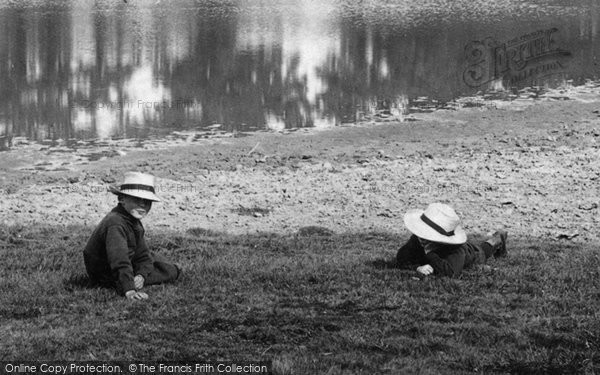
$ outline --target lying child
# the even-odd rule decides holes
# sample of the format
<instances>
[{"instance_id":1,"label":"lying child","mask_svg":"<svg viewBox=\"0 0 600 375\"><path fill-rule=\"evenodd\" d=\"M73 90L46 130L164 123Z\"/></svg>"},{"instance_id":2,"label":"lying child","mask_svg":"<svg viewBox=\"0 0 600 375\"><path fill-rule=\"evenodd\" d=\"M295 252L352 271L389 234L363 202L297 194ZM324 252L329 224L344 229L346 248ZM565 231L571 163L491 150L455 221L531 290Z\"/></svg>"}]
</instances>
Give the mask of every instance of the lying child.
<instances>
[{"instance_id":1,"label":"lying child","mask_svg":"<svg viewBox=\"0 0 600 375\"><path fill-rule=\"evenodd\" d=\"M463 269L475 264L482 264L492 256L499 257L506 256L507 231L498 231L488 240L476 243L471 241L467 241L467 235L460 225L460 219L450 206L439 203L433 203L428 206L426 210L411 210L405 214L404 221L406 228L413 234L405 245L399 249L396 259L399 266L417 265L416 270L423 275L436 274L448 276L458 276Z\"/></svg>"},{"instance_id":2,"label":"lying child","mask_svg":"<svg viewBox=\"0 0 600 375\"><path fill-rule=\"evenodd\" d=\"M114 288L129 299L141 300L149 298L147 294L140 291L144 286L177 280L181 273L180 268L157 255L150 252L144 238L144 230L141 221L149 212L153 202L161 201L155 193L153 176L136 172L130 172L125 175L124 182L118 187L111 187L110 191L118 196L118 205L108 213L95 229L87 243L83 253L86 270L93 283Z\"/></svg>"}]
</instances>

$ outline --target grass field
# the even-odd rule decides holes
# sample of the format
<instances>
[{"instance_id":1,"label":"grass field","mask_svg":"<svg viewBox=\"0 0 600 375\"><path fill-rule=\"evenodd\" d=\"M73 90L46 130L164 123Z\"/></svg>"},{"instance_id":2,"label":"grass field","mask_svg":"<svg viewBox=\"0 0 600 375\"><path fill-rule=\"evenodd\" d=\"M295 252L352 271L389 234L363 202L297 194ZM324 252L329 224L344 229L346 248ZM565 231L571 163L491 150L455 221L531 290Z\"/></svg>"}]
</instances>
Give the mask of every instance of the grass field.
<instances>
[{"instance_id":1,"label":"grass field","mask_svg":"<svg viewBox=\"0 0 600 375\"><path fill-rule=\"evenodd\" d=\"M78 227L5 227L0 227L0 321L0 356L3 360L54 359L79 360L189 360L270 361L275 374L512 373L600 373L600 259L595 244L585 245L570 241L540 242L540 238L509 238L509 256L464 273L460 278L417 277L416 271L396 269L391 261L405 237L387 233L336 234L317 228L307 228L291 235L262 234L234 236L195 228L183 233L149 233L150 246L183 266L185 274L177 284L147 287L151 300L143 302L128 301L109 290L86 287L81 251L92 228Z\"/></svg>"}]
</instances>

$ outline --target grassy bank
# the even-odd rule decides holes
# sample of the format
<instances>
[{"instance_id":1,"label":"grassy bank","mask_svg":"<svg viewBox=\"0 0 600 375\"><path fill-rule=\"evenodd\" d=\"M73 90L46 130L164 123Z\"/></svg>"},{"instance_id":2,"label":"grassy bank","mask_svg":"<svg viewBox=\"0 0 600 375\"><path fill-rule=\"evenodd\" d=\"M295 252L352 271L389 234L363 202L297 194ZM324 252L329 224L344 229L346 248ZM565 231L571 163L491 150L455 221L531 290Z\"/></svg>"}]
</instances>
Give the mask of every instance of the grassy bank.
<instances>
[{"instance_id":1,"label":"grassy bank","mask_svg":"<svg viewBox=\"0 0 600 375\"><path fill-rule=\"evenodd\" d=\"M149 244L170 259L184 265L184 276L177 284L147 287L149 302L130 302L108 290L88 288L85 281L81 250L92 228L86 227L0 227L0 289L0 342L0 359L140 360L192 360L273 361L273 368L278 374L341 373L458 373L462 372L591 373L600 369L600 259L595 245L566 241L540 242L539 238L510 238L510 256L466 272L458 279L418 277L415 271L396 269L391 262L403 237L388 233L332 233L322 228L306 228L289 235L263 233L236 236L193 228L184 233L149 233Z\"/></svg>"}]
</instances>

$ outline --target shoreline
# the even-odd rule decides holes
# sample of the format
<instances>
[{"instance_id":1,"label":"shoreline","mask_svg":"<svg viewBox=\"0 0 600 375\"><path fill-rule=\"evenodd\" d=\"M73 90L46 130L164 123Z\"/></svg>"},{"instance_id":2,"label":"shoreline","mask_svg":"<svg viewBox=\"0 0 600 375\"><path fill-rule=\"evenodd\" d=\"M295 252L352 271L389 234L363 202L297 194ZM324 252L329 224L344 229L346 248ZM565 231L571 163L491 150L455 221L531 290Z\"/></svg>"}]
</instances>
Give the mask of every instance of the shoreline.
<instances>
[{"instance_id":1,"label":"shoreline","mask_svg":"<svg viewBox=\"0 0 600 375\"><path fill-rule=\"evenodd\" d=\"M155 205L144 223L151 233L157 230L185 231L194 228L237 234L262 232L293 233L306 226L320 226L335 232L380 232L403 233L402 216L407 209L422 207L435 200L454 205L469 233L485 233L503 226L514 236L546 237L582 241L599 240L592 227L597 223L597 180L600 176L600 137L599 94L582 100L547 100L521 106L473 108L456 111L444 110L422 115L418 121L352 125L319 130L284 133L260 132L237 138L216 138L163 148L107 147L113 152L94 161L68 160L63 153L50 150L13 150L2 153L1 213L4 225L75 225L94 226L117 202L106 188L120 179L125 171L136 170L155 174L164 202ZM49 162L62 168L55 171L43 170ZM38 169L18 169L28 164L37 164Z\"/></svg>"}]
</instances>

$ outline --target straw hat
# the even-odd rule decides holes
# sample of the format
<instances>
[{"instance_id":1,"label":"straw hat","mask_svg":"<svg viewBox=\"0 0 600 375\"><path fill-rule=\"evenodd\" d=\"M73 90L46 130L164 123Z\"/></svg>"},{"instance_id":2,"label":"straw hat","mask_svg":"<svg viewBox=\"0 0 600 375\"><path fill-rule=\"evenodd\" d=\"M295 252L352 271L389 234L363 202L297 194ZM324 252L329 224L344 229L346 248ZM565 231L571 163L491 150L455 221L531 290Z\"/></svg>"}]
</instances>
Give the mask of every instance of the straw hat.
<instances>
[{"instance_id":1,"label":"straw hat","mask_svg":"<svg viewBox=\"0 0 600 375\"><path fill-rule=\"evenodd\" d=\"M408 211L404 216L404 223L407 229L418 237L431 241L439 243L452 244L462 244L466 242L467 236L465 232L460 225L460 220L454 209L447 205L440 203L431 203L425 211L417 209Z\"/></svg>"},{"instance_id":2,"label":"straw hat","mask_svg":"<svg viewBox=\"0 0 600 375\"><path fill-rule=\"evenodd\" d=\"M157 202L161 200L155 193L155 177L151 175L138 172L127 172L121 185L119 186L110 186L109 191L114 194L121 195L121 194L145 199Z\"/></svg>"}]
</instances>

